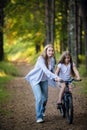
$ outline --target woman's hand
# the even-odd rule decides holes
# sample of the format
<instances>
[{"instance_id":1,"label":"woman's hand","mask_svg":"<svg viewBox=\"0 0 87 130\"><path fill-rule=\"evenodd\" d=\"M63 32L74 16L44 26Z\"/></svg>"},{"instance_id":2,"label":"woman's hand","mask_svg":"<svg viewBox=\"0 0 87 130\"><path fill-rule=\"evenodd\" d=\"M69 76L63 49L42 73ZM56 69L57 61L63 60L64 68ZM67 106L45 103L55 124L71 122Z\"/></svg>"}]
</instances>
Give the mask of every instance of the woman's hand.
<instances>
[{"instance_id":1,"label":"woman's hand","mask_svg":"<svg viewBox=\"0 0 87 130\"><path fill-rule=\"evenodd\" d=\"M55 80L57 82L61 81L62 79L58 77L56 77Z\"/></svg>"}]
</instances>

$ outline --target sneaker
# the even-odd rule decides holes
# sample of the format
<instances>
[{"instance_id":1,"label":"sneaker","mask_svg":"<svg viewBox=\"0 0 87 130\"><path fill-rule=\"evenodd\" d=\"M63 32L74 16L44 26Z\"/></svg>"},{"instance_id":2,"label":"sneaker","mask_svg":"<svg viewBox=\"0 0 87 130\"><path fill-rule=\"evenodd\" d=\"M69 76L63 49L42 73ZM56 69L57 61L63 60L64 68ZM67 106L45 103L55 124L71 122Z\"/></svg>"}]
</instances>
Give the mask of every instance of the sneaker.
<instances>
[{"instance_id":1,"label":"sneaker","mask_svg":"<svg viewBox=\"0 0 87 130\"><path fill-rule=\"evenodd\" d=\"M39 120L38 118L36 122L38 123L42 123L43 121L42 117L41 119L40 117Z\"/></svg>"}]
</instances>

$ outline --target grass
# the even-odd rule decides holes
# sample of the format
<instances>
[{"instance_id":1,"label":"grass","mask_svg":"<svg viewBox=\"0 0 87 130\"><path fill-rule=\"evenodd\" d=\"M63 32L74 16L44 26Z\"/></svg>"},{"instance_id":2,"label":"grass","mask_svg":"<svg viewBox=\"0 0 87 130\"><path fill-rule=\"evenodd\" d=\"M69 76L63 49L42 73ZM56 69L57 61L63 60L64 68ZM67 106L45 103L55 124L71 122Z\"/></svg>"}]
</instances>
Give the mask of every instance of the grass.
<instances>
[{"instance_id":1,"label":"grass","mask_svg":"<svg viewBox=\"0 0 87 130\"><path fill-rule=\"evenodd\" d=\"M0 63L0 104L1 104L6 101L7 101L7 98L8 100L10 95L6 88L6 85L13 77L18 75L18 72L14 65L8 62L3 62L5 61L1 62Z\"/></svg>"},{"instance_id":2,"label":"grass","mask_svg":"<svg viewBox=\"0 0 87 130\"><path fill-rule=\"evenodd\" d=\"M4 62L0 62L0 72L1 74L0 75L2 75L1 77L3 77L3 73L4 75L8 75L9 77L9 75L14 76L18 75L18 72L16 68L12 63L3 61Z\"/></svg>"},{"instance_id":3,"label":"grass","mask_svg":"<svg viewBox=\"0 0 87 130\"><path fill-rule=\"evenodd\" d=\"M79 68L79 72L82 77L87 77L87 73L86 68L84 64L81 64Z\"/></svg>"},{"instance_id":4,"label":"grass","mask_svg":"<svg viewBox=\"0 0 87 130\"><path fill-rule=\"evenodd\" d=\"M78 70L79 70L80 75L82 79L81 83L80 81L79 84L79 85L81 89L81 93L86 94L87 96L87 72L85 68L85 65L81 64Z\"/></svg>"},{"instance_id":5,"label":"grass","mask_svg":"<svg viewBox=\"0 0 87 130\"><path fill-rule=\"evenodd\" d=\"M85 79L84 77L80 83L81 91L83 94L87 95L87 76Z\"/></svg>"}]
</instances>

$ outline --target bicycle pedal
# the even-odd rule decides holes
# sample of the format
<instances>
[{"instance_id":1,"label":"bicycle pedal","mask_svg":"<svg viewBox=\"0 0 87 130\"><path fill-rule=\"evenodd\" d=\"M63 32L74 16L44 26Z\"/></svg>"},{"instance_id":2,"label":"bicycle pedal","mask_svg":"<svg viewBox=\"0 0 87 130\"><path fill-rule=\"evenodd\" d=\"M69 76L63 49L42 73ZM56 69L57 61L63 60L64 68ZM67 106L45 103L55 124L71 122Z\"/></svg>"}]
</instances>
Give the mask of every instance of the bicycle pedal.
<instances>
[{"instance_id":1,"label":"bicycle pedal","mask_svg":"<svg viewBox=\"0 0 87 130\"><path fill-rule=\"evenodd\" d=\"M62 103L58 103L60 104L57 104L57 109L61 109L62 105Z\"/></svg>"}]
</instances>

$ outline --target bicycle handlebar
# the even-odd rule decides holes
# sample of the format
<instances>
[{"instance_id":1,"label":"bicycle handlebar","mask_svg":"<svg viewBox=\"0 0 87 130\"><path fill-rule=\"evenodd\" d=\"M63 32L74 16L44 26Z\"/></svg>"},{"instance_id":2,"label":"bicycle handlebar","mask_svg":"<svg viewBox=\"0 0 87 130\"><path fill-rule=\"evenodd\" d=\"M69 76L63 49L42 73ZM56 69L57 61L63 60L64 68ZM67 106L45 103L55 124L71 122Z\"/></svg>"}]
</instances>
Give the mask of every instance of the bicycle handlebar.
<instances>
[{"instance_id":1,"label":"bicycle handlebar","mask_svg":"<svg viewBox=\"0 0 87 130\"><path fill-rule=\"evenodd\" d=\"M61 79L60 82L61 83L70 83L74 81L78 81L76 82L81 81L83 80L81 78L80 80L73 78L72 78L67 81L65 81Z\"/></svg>"}]
</instances>

